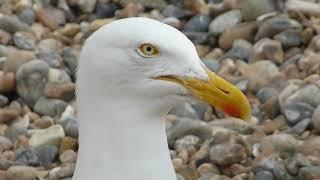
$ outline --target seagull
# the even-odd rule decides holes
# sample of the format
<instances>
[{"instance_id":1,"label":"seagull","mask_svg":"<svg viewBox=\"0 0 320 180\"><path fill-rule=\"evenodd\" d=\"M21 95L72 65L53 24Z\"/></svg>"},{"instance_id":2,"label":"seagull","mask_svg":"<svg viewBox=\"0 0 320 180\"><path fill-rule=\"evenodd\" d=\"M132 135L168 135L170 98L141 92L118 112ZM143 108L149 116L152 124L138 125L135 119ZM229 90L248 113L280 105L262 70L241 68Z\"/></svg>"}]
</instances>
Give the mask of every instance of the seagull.
<instances>
[{"instance_id":1,"label":"seagull","mask_svg":"<svg viewBox=\"0 0 320 180\"><path fill-rule=\"evenodd\" d=\"M73 180L177 180L171 161L167 141L165 127L165 117L172 107L178 103L193 100L199 100L214 106L229 115L245 120L250 120L251 110L248 100L240 90L210 70L201 62L194 45L185 35L178 30L161 22L147 18L137 17L117 20L105 25L92 34L86 41L80 55L76 86L77 98L76 102L79 125L79 151Z\"/></svg>"}]
</instances>

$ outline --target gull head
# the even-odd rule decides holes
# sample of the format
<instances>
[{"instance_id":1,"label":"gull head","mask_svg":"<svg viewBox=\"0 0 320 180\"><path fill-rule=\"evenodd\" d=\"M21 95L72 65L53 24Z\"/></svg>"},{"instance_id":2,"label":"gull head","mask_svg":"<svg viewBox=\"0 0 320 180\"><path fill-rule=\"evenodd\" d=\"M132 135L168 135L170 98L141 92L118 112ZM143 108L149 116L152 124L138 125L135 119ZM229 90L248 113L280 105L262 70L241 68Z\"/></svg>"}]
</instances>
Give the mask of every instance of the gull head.
<instances>
[{"instance_id":1,"label":"gull head","mask_svg":"<svg viewBox=\"0 0 320 180\"><path fill-rule=\"evenodd\" d=\"M214 106L229 115L245 120L249 120L251 113L249 102L242 92L236 87L206 68L199 58L194 45L185 35L176 29L170 26L154 20L146 18L128 18L112 22L102 27L92 34L87 40L82 50L77 76L77 91L78 97L91 94L101 97L116 98L122 97L122 101L133 99L147 99L155 104L161 105L164 107L169 107L182 100L194 99L202 101Z\"/></svg>"}]
</instances>

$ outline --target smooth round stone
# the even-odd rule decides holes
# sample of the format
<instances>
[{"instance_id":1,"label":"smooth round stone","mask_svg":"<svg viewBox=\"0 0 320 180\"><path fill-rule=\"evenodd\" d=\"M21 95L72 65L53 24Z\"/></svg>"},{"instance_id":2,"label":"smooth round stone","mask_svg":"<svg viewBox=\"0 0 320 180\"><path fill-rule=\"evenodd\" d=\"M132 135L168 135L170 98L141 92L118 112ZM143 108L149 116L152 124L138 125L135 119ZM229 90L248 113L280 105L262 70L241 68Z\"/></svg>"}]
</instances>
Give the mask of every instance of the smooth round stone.
<instances>
[{"instance_id":1,"label":"smooth round stone","mask_svg":"<svg viewBox=\"0 0 320 180\"><path fill-rule=\"evenodd\" d=\"M47 83L48 79L49 68L48 64L42 61L38 60L33 60L22 65L18 70L16 74L17 90L17 91L20 96L29 106L33 107L33 106L38 99L38 98L42 96L45 85Z\"/></svg>"},{"instance_id":2,"label":"smooth round stone","mask_svg":"<svg viewBox=\"0 0 320 180\"><path fill-rule=\"evenodd\" d=\"M185 25L183 30L187 32L206 32L208 31L208 27L211 21L211 17L209 15L203 14L201 15L197 15L192 17Z\"/></svg>"},{"instance_id":3,"label":"smooth round stone","mask_svg":"<svg viewBox=\"0 0 320 180\"><path fill-rule=\"evenodd\" d=\"M201 139L196 136L192 135L188 135L186 136L185 136L177 140L176 141L174 145L175 150L179 152L180 151L184 149L186 149L191 146L195 147L198 146L199 146Z\"/></svg>"},{"instance_id":4,"label":"smooth round stone","mask_svg":"<svg viewBox=\"0 0 320 180\"><path fill-rule=\"evenodd\" d=\"M41 146L37 148L36 147L36 152L39 158L40 162L41 165L47 167L52 163L53 163L56 158L58 154L58 148L54 145L43 145L45 146Z\"/></svg>"},{"instance_id":5,"label":"smooth round stone","mask_svg":"<svg viewBox=\"0 0 320 180\"><path fill-rule=\"evenodd\" d=\"M55 68L50 68L49 71L48 78L48 82L53 83L67 83L71 82L71 78L68 73L64 70Z\"/></svg>"},{"instance_id":6,"label":"smooth round stone","mask_svg":"<svg viewBox=\"0 0 320 180\"><path fill-rule=\"evenodd\" d=\"M313 129L314 128L317 132L320 132L320 104L314 111L312 118Z\"/></svg>"},{"instance_id":7,"label":"smooth round stone","mask_svg":"<svg viewBox=\"0 0 320 180\"><path fill-rule=\"evenodd\" d=\"M296 102L303 102L309 104L314 107L317 107L320 103L320 87L314 84L310 84L303 87L297 91L287 98L287 101Z\"/></svg>"},{"instance_id":8,"label":"smooth round stone","mask_svg":"<svg viewBox=\"0 0 320 180\"><path fill-rule=\"evenodd\" d=\"M284 112L283 112L290 125L294 125L306 118L311 118L312 114L313 114L314 108L308 104L302 102L298 102L296 103L290 103L286 105L283 109Z\"/></svg>"},{"instance_id":9,"label":"smooth round stone","mask_svg":"<svg viewBox=\"0 0 320 180\"><path fill-rule=\"evenodd\" d=\"M35 168L27 166L11 166L7 171L7 178L10 180L32 180L36 178L37 176L37 172Z\"/></svg>"},{"instance_id":10,"label":"smooth round stone","mask_svg":"<svg viewBox=\"0 0 320 180\"><path fill-rule=\"evenodd\" d=\"M318 178L319 176L320 178L320 166L312 166L308 167L302 167L299 172L299 176L298 174L299 179L308 180L314 180Z\"/></svg>"},{"instance_id":11,"label":"smooth round stone","mask_svg":"<svg viewBox=\"0 0 320 180\"><path fill-rule=\"evenodd\" d=\"M75 163L68 163L66 164L65 164L59 167L52 169L49 173L49 179L61 179L69 177L73 177L72 176L74 172L75 167Z\"/></svg>"},{"instance_id":12,"label":"smooth round stone","mask_svg":"<svg viewBox=\"0 0 320 180\"><path fill-rule=\"evenodd\" d=\"M188 38L188 39L192 41L195 44L204 44L208 43L208 41L210 37L208 33L202 32L186 32L184 33Z\"/></svg>"},{"instance_id":13,"label":"smooth round stone","mask_svg":"<svg viewBox=\"0 0 320 180\"><path fill-rule=\"evenodd\" d=\"M203 141L211 137L212 135L212 128L202 121L197 121L192 119L184 118L179 118L175 124L168 129L167 130L167 136L169 145L171 148L174 144L176 139L180 138L186 135L193 135L198 137Z\"/></svg>"},{"instance_id":14,"label":"smooth round stone","mask_svg":"<svg viewBox=\"0 0 320 180\"><path fill-rule=\"evenodd\" d=\"M65 100L65 101L69 101L73 99L74 99L75 95L75 84L71 82L69 83L48 83L45 88L44 93L45 96L49 98Z\"/></svg>"},{"instance_id":15,"label":"smooth round stone","mask_svg":"<svg viewBox=\"0 0 320 180\"><path fill-rule=\"evenodd\" d=\"M55 39L51 38L47 39L45 39L41 40L38 44L38 48L40 53L54 53L58 52L63 49L63 44L59 41Z\"/></svg>"},{"instance_id":16,"label":"smooth round stone","mask_svg":"<svg viewBox=\"0 0 320 180\"><path fill-rule=\"evenodd\" d=\"M18 137L24 135L26 136L28 134L28 130L26 128L18 126L10 126L5 132L5 136L9 138L12 142L15 142Z\"/></svg>"},{"instance_id":17,"label":"smooth round stone","mask_svg":"<svg viewBox=\"0 0 320 180\"><path fill-rule=\"evenodd\" d=\"M274 176L273 175L270 171L258 171L256 174L255 178L253 179L256 180L275 180Z\"/></svg>"},{"instance_id":18,"label":"smooth round stone","mask_svg":"<svg viewBox=\"0 0 320 180\"><path fill-rule=\"evenodd\" d=\"M260 150L273 150L278 151L282 153L291 153L295 152L297 148L301 143L301 142L295 139L292 135L286 134L274 134L276 135L271 135L267 136L260 141Z\"/></svg>"},{"instance_id":19,"label":"smooth round stone","mask_svg":"<svg viewBox=\"0 0 320 180\"><path fill-rule=\"evenodd\" d=\"M3 107L7 105L9 101L8 97L5 96L0 94L0 107Z\"/></svg>"},{"instance_id":20,"label":"smooth round stone","mask_svg":"<svg viewBox=\"0 0 320 180\"><path fill-rule=\"evenodd\" d=\"M13 37L13 41L16 46L21 49L30 50L34 50L36 46L35 43L36 45L36 40L34 36L32 34L24 32L16 32Z\"/></svg>"},{"instance_id":21,"label":"smooth round stone","mask_svg":"<svg viewBox=\"0 0 320 180\"><path fill-rule=\"evenodd\" d=\"M4 152L4 151L9 149L13 146L13 142L12 144L11 140L4 136L0 136L0 152Z\"/></svg>"},{"instance_id":22,"label":"smooth round stone","mask_svg":"<svg viewBox=\"0 0 320 180\"><path fill-rule=\"evenodd\" d=\"M76 152L75 152L72 150L67 150L65 151L61 154L59 158L61 163L63 164L68 163L75 163L77 158L77 156Z\"/></svg>"},{"instance_id":23,"label":"smooth round stone","mask_svg":"<svg viewBox=\"0 0 320 180\"><path fill-rule=\"evenodd\" d=\"M11 167L11 166L15 164L15 162L10 160L9 160L3 156L0 156L0 170L6 170Z\"/></svg>"},{"instance_id":24,"label":"smooth round stone","mask_svg":"<svg viewBox=\"0 0 320 180\"><path fill-rule=\"evenodd\" d=\"M270 99L272 97L277 95L278 93L279 92L275 89L270 87L265 87L261 89L260 89L257 94L258 99L263 103L264 103Z\"/></svg>"},{"instance_id":25,"label":"smooth round stone","mask_svg":"<svg viewBox=\"0 0 320 180\"><path fill-rule=\"evenodd\" d=\"M79 6L80 10L84 13L89 13L93 12L94 9L96 5L97 0L79 0L77 5Z\"/></svg>"},{"instance_id":26,"label":"smooth round stone","mask_svg":"<svg viewBox=\"0 0 320 180\"><path fill-rule=\"evenodd\" d=\"M35 148L45 145L59 145L63 137L65 137L65 134L62 126L60 125L54 125L46 129L37 130L34 132L33 132L29 141L29 145L32 147L37 147Z\"/></svg>"},{"instance_id":27,"label":"smooth round stone","mask_svg":"<svg viewBox=\"0 0 320 180\"><path fill-rule=\"evenodd\" d=\"M0 29L4 30L5 31L10 33L14 33L20 31L22 31L31 32L31 28L25 23L19 20L16 16L12 15L2 15L0 18Z\"/></svg>"},{"instance_id":28,"label":"smooth round stone","mask_svg":"<svg viewBox=\"0 0 320 180\"><path fill-rule=\"evenodd\" d=\"M215 145L210 148L209 154L211 162L218 165L228 165L242 161L243 159L247 157L244 147L238 144L224 143L226 144L221 144Z\"/></svg>"},{"instance_id":29,"label":"smooth round stone","mask_svg":"<svg viewBox=\"0 0 320 180\"><path fill-rule=\"evenodd\" d=\"M279 41L285 47L300 46L302 43L302 38L301 33L300 31L292 30L286 30L288 31L284 31L274 36L274 39Z\"/></svg>"},{"instance_id":30,"label":"smooth round stone","mask_svg":"<svg viewBox=\"0 0 320 180\"><path fill-rule=\"evenodd\" d=\"M240 10L230 10L232 11L228 11L218 16L210 23L209 28L209 33L213 34L213 35L217 36L224 32L226 30L241 22L242 20L242 18Z\"/></svg>"},{"instance_id":31,"label":"smooth round stone","mask_svg":"<svg viewBox=\"0 0 320 180\"><path fill-rule=\"evenodd\" d=\"M269 38L264 38L255 43L254 48L254 58L252 58L256 61L258 61L262 59L267 59L272 61L278 64L281 64L284 60L284 52L280 42L275 40L267 39Z\"/></svg>"},{"instance_id":32,"label":"smooth round stone","mask_svg":"<svg viewBox=\"0 0 320 180\"><path fill-rule=\"evenodd\" d=\"M162 13L164 17L174 17L179 19L180 18L185 18L191 16L191 12L184 9L182 9L174 5L171 4L167 6L163 9Z\"/></svg>"},{"instance_id":33,"label":"smooth round stone","mask_svg":"<svg viewBox=\"0 0 320 180\"><path fill-rule=\"evenodd\" d=\"M48 53L42 52L44 53L39 53L36 55L38 59L45 61L49 66L55 68L59 68L63 66L63 60L61 56L57 53Z\"/></svg>"},{"instance_id":34,"label":"smooth round stone","mask_svg":"<svg viewBox=\"0 0 320 180\"><path fill-rule=\"evenodd\" d=\"M255 37L255 41L257 41L265 37L269 37L270 38L279 33L286 30L291 28L294 29L301 29L302 27L302 25L298 22L294 20L284 16L277 16L267 19L264 20L259 27Z\"/></svg>"},{"instance_id":35,"label":"smooth round stone","mask_svg":"<svg viewBox=\"0 0 320 180\"><path fill-rule=\"evenodd\" d=\"M221 66L220 62L218 60L210 59L204 59L201 61L205 64L207 68L214 72L218 72Z\"/></svg>"},{"instance_id":36,"label":"smooth round stone","mask_svg":"<svg viewBox=\"0 0 320 180\"><path fill-rule=\"evenodd\" d=\"M79 127L78 123L76 119L68 118L66 119L62 122L62 125L65 131L66 135L74 138L78 138L78 127Z\"/></svg>"},{"instance_id":37,"label":"smooth round stone","mask_svg":"<svg viewBox=\"0 0 320 180\"><path fill-rule=\"evenodd\" d=\"M227 50L227 49L231 48L235 40L240 39L244 39L250 42L252 42L253 41L255 32L257 28L257 23L255 22L247 22L243 23L237 24L231 28L227 29L223 32L219 38L219 44L220 48Z\"/></svg>"},{"instance_id":38,"label":"smooth round stone","mask_svg":"<svg viewBox=\"0 0 320 180\"><path fill-rule=\"evenodd\" d=\"M35 126L41 128L39 129L44 129L49 127L53 125L54 123L54 119L49 116L43 116L43 117L35 119L34 122L34 124Z\"/></svg>"},{"instance_id":39,"label":"smooth round stone","mask_svg":"<svg viewBox=\"0 0 320 180\"><path fill-rule=\"evenodd\" d=\"M4 72L0 71L0 93L6 93L14 91L16 83L15 80L15 74L11 72L7 73L2 73Z\"/></svg>"},{"instance_id":40,"label":"smooth round stone","mask_svg":"<svg viewBox=\"0 0 320 180\"><path fill-rule=\"evenodd\" d=\"M116 10L120 8L115 4L113 3L104 3L98 2L96 6L96 14L97 18L109 18L114 17L115 13Z\"/></svg>"},{"instance_id":41,"label":"smooth round stone","mask_svg":"<svg viewBox=\"0 0 320 180\"><path fill-rule=\"evenodd\" d=\"M247 41L242 39L237 39L239 40L235 40L231 49L225 54L225 58L230 58L235 60L240 59L245 61L248 62L249 60L253 55L253 47L251 43Z\"/></svg>"},{"instance_id":42,"label":"smooth round stone","mask_svg":"<svg viewBox=\"0 0 320 180\"><path fill-rule=\"evenodd\" d=\"M61 100L57 99L50 99L42 97L36 102L36 103L34 107L34 111L42 115L50 116L56 118L60 117L61 115L64 111L68 104L65 102Z\"/></svg>"},{"instance_id":43,"label":"smooth round stone","mask_svg":"<svg viewBox=\"0 0 320 180\"><path fill-rule=\"evenodd\" d=\"M260 1L252 0L245 0L247 1L242 1L241 6L241 11L243 18L247 21L255 20L255 19L261 15L266 14L271 12L276 11L276 1L272 0L258 0Z\"/></svg>"},{"instance_id":44,"label":"smooth round stone","mask_svg":"<svg viewBox=\"0 0 320 180\"><path fill-rule=\"evenodd\" d=\"M28 8L24 9L20 12L18 16L19 20L28 24L28 25L32 25L35 21L35 15L33 10Z\"/></svg>"},{"instance_id":45,"label":"smooth round stone","mask_svg":"<svg viewBox=\"0 0 320 180\"><path fill-rule=\"evenodd\" d=\"M311 120L310 118L306 118L302 120L295 125L290 129L289 129L286 131L284 132L298 135L302 135L310 125L311 124Z\"/></svg>"},{"instance_id":46,"label":"smooth round stone","mask_svg":"<svg viewBox=\"0 0 320 180\"><path fill-rule=\"evenodd\" d=\"M36 166L40 165L39 157L38 156L34 150L29 148L24 148L16 150L16 161L18 164L32 166Z\"/></svg>"}]
</instances>

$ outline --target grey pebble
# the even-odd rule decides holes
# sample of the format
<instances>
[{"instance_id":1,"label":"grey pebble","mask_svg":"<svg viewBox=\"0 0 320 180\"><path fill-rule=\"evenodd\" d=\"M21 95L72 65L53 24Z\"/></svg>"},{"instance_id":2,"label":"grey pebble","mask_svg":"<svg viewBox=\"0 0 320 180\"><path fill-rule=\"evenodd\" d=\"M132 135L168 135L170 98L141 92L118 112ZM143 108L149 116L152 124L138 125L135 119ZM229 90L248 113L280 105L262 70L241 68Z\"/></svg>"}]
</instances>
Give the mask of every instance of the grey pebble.
<instances>
[{"instance_id":1,"label":"grey pebble","mask_svg":"<svg viewBox=\"0 0 320 180\"><path fill-rule=\"evenodd\" d=\"M212 21L209 26L209 32L214 35L217 36L219 35L227 29L241 22L242 20L242 18L240 10L230 10L232 11L228 11L218 16L214 19Z\"/></svg>"},{"instance_id":2,"label":"grey pebble","mask_svg":"<svg viewBox=\"0 0 320 180\"><path fill-rule=\"evenodd\" d=\"M34 107L34 111L42 115L50 116L55 118L59 118L64 111L68 104L65 102L61 100L57 99L50 99L43 97L41 97L36 103Z\"/></svg>"},{"instance_id":3,"label":"grey pebble","mask_svg":"<svg viewBox=\"0 0 320 180\"><path fill-rule=\"evenodd\" d=\"M45 85L46 84L48 80L48 76L49 68L48 64L42 61L38 60L33 60L31 61L21 65L16 74L17 90L17 91L20 96L29 106L33 107L33 106L38 99L42 96Z\"/></svg>"}]
</instances>

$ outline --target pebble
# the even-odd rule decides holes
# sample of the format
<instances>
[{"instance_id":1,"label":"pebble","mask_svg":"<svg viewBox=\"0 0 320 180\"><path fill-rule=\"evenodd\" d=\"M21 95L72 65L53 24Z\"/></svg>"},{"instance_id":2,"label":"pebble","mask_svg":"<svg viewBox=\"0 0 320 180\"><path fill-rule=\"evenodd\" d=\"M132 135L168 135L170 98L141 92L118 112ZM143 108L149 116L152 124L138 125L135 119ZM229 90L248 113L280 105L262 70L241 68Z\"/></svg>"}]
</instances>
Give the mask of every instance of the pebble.
<instances>
[{"instance_id":1,"label":"pebble","mask_svg":"<svg viewBox=\"0 0 320 180\"><path fill-rule=\"evenodd\" d=\"M256 174L255 178L253 179L256 180L275 180L274 176L273 175L270 171L258 171Z\"/></svg>"},{"instance_id":2,"label":"pebble","mask_svg":"<svg viewBox=\"0 0 320 180\"><path fill-rule=\"evenodd\" d=\"M312 123L313 127L316 131L320 132L320 104L314 111L312 118Z\"/></svg>"},{"instance_id":3,"label":"pebble","mask_svg":"<svg viewBox=\"0 0 320 180\"><path fill-rule=\"evenodd\" d=\"M59 83L57 84L67 83L71 82L71 78L67 73L65 70L54 68L50 68L48 74L48 82L53 83Z\"/></svg>"},{"instance_id":4,"label":"pebble","mask_svg":"<svg viewBox=\"0 0 320 180\"><path fill-rule=\"evenodd\" d=\"M259 89L259 85L262 83L266 82L266 80L270 79L275 76L279 73L279 69L278 68L273 62L265 60L261 60L248 65L242 64L240 65L243 67L239 67L239 69L244 76L249 79L249 88L252 89Z\"/></svg>"},{"instance_id":5,"label":"pebble","mask_svg":"<svg viewBox=\"0 0 320 180\"><path fill-rule=\"evenodd\" d=\"M265 59L270 60L277 64L281 64L284 60L284 54L282 46L280 42L275 40L273 40L266 38L264 38L260 40L254 45L254 58L256 61Z\"/></svg>"},{"instance_id":6,"label":"pebble","mask_svg":"<svg viewBox=\"0 0 320 180\"><path fill-rule=\"evenodd\" d=\"M67 150L62 153L61 154L59 157L59 159L62 164L71 163L75 163L77 158L77 156L76 152L75 152L72 150Z\"/></svg>"},{"instance_id":7,"label":"pebble","mask_svg":"<svg viewBox=\"0 0 320 180\"><path fill-rule=\"evenodd\" d=\"M27 166L11 166L7 171L7 178L10 180L32 180L36 178L37 176L37 172L35 168Z\"/></svg>"},{"instance_id":8,"label":"pebble","mask_svg":"<svg viewBox=\"0 0 320 180\"><path fill-rule=\"evenodd\" d=\"M252 42L254 37L253 36L257 28L257 24L254 22L245 22L243 23L237 24L235 25L231 28L227 29L223 32L219 38L219 45L222 49L226 50L232 47L232 43L233 44L235 40L240 39L244 39L250 42Z\"/></svg>"},{"instance_id":9,"label":"pebble","mask_svg":"<svg viewBox=\"0 0 320 180\"><path fill-rule=\"evenodd\" d=\"M15 77L14 73L11 72L7 73L3 73L1 70L0 73L0 93L6 93L10 92L14 90L16 85L15 78Z\"/></svg>"},{"instance_id":10,"label":"pebble","mask_svg":"<svg viewBox=\"0 0 320 180\"><path fill-rule=\"evenodd\" d=\"M10 33L14 33L20 31L22 31L31 32L31 28L25 23L19 20L16 16L12 15L11 16L7 15L3 15L1 16L0 17L0 29L4 30L5 31Z\"/></svg>"},{"instance_id":11,"label":"pebble","mask_svg":"<svg viewBox=\"0 0 320 180\"><path fill-rule=\"evenodd\" d=\"M243 1L241 4L241 13L244 19L244 20L249 21L254 20L258 17L264 14L266 14L272 12L276 10L276 2L273 0L262 0L258 1L252 0L246 0L248 1Z\"/></svg>"},{"instance_id":12,"label":"pebble","mask_svg":"<svg viewBox=\"0 0 320 180\"><path fill-rule=\"evenodd\" d=\"M78 134L79 134L78 130L79 124L78 126L78 121L76 119L68 118L66 119L61 123L64 129L66 135L71 137L74 138L78 138Z\"/></svg>"},{"instance_id":13,"label":"pebble","mask_svg":"<svg viewBox=\"0 0 320 180\"><path fill-rule=\"evenodd\" d=\"M29 25L32 25L35 21L35 14L33 10L29 8L27 8L23 9L19 14L18 17L20 21L24 22Z\"/></svg>"},{"instance_id":14,"label":"pebble","mask_svg":"<svg viewBox=\"0 0 320 180\"><path fill-rule=\"evenodd\" d=\"M286 105L283 109L283 112L290 125L294 125L306 118L311 118L312 114L313 114L314 108L308 104L301 102L302 103L296 102L298 103L290 103Z\"/></svg>"},{"instance_id":15,"label":"pebble","mask_svg":"<svg viewBox=\"0 0 320 180\"><path fill-rule=\"evenodd\" d=\"M263 38L268 37L270 38L275 35L283 31L290 29L301 29L301 24L298 22L292 19L287 18L289 17L279 16L274 16L276 17L269 18L264 20L259 27L255 37L255 41L257 41Z\"/></svg>"},{"instance_id":16,"label":"pebble","mask_svg":"<svg viewBox=\"0 0 320 180\"><path fill-rule=\"evenodd\" d=\"M39 158L40 164L45 167L49 167L54 161L56 158L58 154L58 150L57 146L53 145L44 145L42 146L38 146L40 147L36 148L36 152Z\"/></svg>"},{"instance_id":17,"label":"pebble","mask_svg":"<svg viewBox=\"0 0 320 180\"><path fill-rule=\"evenodd\" d=\"M44 91L44 95L49 98L58 99L65 100L63 101L68 101L72 100L75 96L75 84L70 82L71 83L59 83L61 84L55 83L48 83L45 87Z\"/></svg>"},{"instance_id":18,"label":"pebble","mask_svg":"<svg viewBox=\"0 0 320 180\"><path fill-rule=\"evenodd\" d=\"M77 146L77 140L71 137L66 136L66 137L63 138L61 142L59 150L60 154L68 150L75 150Z\"/></svg>"},{"instance_id":19,"label":"pebble","mask_svg":"<svg viewBox=\"0 0 320 180\"><path fill-rule=\"evenodd\" d=\"M15 142L19 136L27 135L28 131L26 128L18 126L10 126L5 132L5 136L11 140L13 142Z\"/></svg>"},{"instance_id":20,"label":"pebble","mask_svg":"<svg viewBox=\"0 0 320 180\"><path fill-rule=\"evenodd\" d=\"M212 129L209 127L203 122L190 119L186 118L180 118L173 126L168 129L167 130L167 135L169 146L171 146L173 145L175 140L186 135L193 135L197 136L202 140L208 139L211 135Z\"/></svg>"},{"instance_id":21,"label":"pebble","mask_svg":"<svg viewBox=\"0 0 320 180\"><path fill-rule=\"evenodd\" d=\"M50 116L56 118L60 117L61 115L64 111L67 106L67 103L61 100L57 99L50 99L42 97L39 99L34 106L34 111L42 115Z\"/></svg>"},{"instance_id":22,"label":"pebble","mask_svg":"<svg viewBox=\"0 0 320 180\"><path fill-rule=\"evenodd\" d=\"M13 147L13 142L12 144L11 140L4 136L0 136L0 152L3 152L7 150L11 149L12 145Z\"/></svg>"},{"instance_id":23,"label":"pebble","mask_svg":"<svg viewBox=\"0 0 320 180\"><path fill-rule=\"evenodd\" d=\"M302 40L301 32L296 30L286 30L274 36L274 39L280 41L283 47L289 47L300 46L301 43L302 45L303 38Z\"/></svg>"},{"instance_id":24,"label":"pebble","mask_svg":"<svg viewBox=\"0 0 320 180\"><path fill-rule=\"evenodd\" d=\"M33 149L29 148L24 148L20 149L17 149L15 153L16 158L16 162L21 165L33 166L37 166L41 164L40 163L39 158L37 154Z\"/></svg>"},{"instance_id":25,"label":"pebble","mask_svg":"<svg viewBox=\"0 0 320 180\"><path fill-rule=\"evenodd\" d=\"M241 39L238 39L234 41L231 49L227 52L223 58L230 58L236 60L238 60L239 59L247 62L252 58L253 54L253 47L251 43L245 40Z\"/></svg>"},{"instance_id":26,"label":"pebble","mask_svg":"<svg viewBox=\"0 0 320 180\"><path fill-rule=\"evenodd\" d=\"M65 138L65 134L62 126L60 125L54 125L50 127L49 128L40 130L36 130L33 132L29 141L29 145L32 147L39 147L43 145L50 145L48 144L56 145L60 144L61 141L64 136Z\"/></svg>"},{"instance_id":27,"label":"pebble","mask_svg":"<svg viewBox=\"0 0 320 180\"><path fill-rule=\"evenodd\" d=\"M209 27L209 31L212 35L217 36L224 32L225 30L229 29L242 21L242 18L240 10L233 10L224 13L215 18L210 24Z\"/></svg>"},{"instance_id":28,"label":"pebble","mask_svg":"<svg viewBox=\"0 0 320 180\"><path fill-rule=\"evenodd\" d=\"M12 36L11 38L11 34L9 34L9 33L5 31L0 29L0 43L5 45L9 44L9 41L10 43Z\"/></svg>"},{"instance_id":29,"label":"pebble","mask_svg":"<svg viewBox=\"0 0 320 180\"><path fill-rule=\"evenodd\" d=\"M179 152L180 151L184 149L186 149L191 146L194 147L199 146L200 140L197 136L191 135L187 135L179 139L177 139L174 145L174 149Z\"/></svg>"},{"instance_id":30,"label":"pebble","mask_svg":"<svg viewBox=\"0 0 320 180\"><path fill-rule=\"evenodd\" d=\"M209 25L211 21L211 17L209 15L205 15L205 14L203 15L198 15L191 18L185 25L183 30L187 32L207 32L208 30Z\"/></svg>"},{"instance_id":31,"label":"pebble","mask_svg":"<svg viewBox=\"0 0 320 180\"><path fill-rule=\"evenodd\" d=\"M55 39L49 38L47 39L41 40L38 44L38 48L40 53L53 53L58 52L63 49L63 44L59 41Z\"/></svg>"},{"instance_id":32,"label":"pebble","mask_svg":"<svg viewBox=\"0 0 320 180\"><path fill-rule=\"evenodd\" d=\"M72 177L75 167L75 163L66 163L68 164L63 164L62 166L52 169L49 173L49 179L60 179L68 177Z\"/></svg>"},{"instance_id":33,"label":"pebble","mask_svg":"<svg viewBox=\"0 0 320 180\"><path fill-rule=\"evenodd\" d=\"M5 53L5 55L7 58L4 65L4 71L7 72L12 72L16 73L17 70L24 64L30 61L31 60L35 59L35 53L31 51L21 50L16 49L11 47L12 48L5 47L7 48L3 48L3 50Z\"/></svg>"},{"instance_id":34,"label":"pebble","mask_svg":"<svg viewBox=\"0 0 320 180\"><path fill-rule=\"evenodd\" d=\"M167 5L163 10L162 13L164 17L174 17L179 19L182 18L186 18L190 16L191 16L191 12L184 9L182 9L174 5L170 4L171 5Z\"/></svg>"},{"instance_id":35,"label":"pebble","mask_svg":"<svg viewBox=\"0 0 320 180\"><path fill-rule=\"evenodd\" d=\"M110 18L114 16L115 14L115 12L118 8L117 4L113 3L103 3L98 1L98 3L96 5L96 14L97 18Z\"/></svg>"},{"instance_id":36,"label":"pebble","mask_svg":"<svg viewBox=\"0 0 320 180\"><path fill-rule=\"evenodd\" d=\"M299 178L305 180L312 180L317 179L320 175L320 166L312 166L310 167L302 167L299 172Z\"/></svg>"},{"instance_id":37,"label":"pebble","mask_svg":"<svg viewBox=\"0 0 320 180\"><path fill-rule=\"evenodd\" d=\"M39 60L42 60L46 62L50 67L55 68L59 68L63 67L63 58L57 53L37 53L36 56Z\"/></svg>"},{"instance_id":38,"label":"pebble","mask_svg":"<svg viewBox=\"0 0 320 180\"><path fill-rule=\"evenodd\" d=\"M246 158L248 156L247 155L244 148L241 145L237 144L225 143L227 144L220 144L212 146L209 153L211 162L215 164L225 166L223 165L228 165L239 162Z\"/></svg>"},{"instance_id":39,"label":"pebble","mask_svg":"<svg viewBox=\"0 0 320 180\"><path fill-rule=\"evenodd\" d=\"M15 45L19 48L27 50L34 50L36 46L35 43L36 45L36 40L34 36L30 33L22 32L17 32L15 33L14 33L13 37L13 41Z\"/></svg>"},{"instance_id":40,"label":"pebble","mask_svg":"<svg viewBox=\"0 0 320 180\"><path fill-rule=\"evenodd\" d=\"M48 80L49 67L48 64L42 61L38 60L33 60L29 62L22 65L18 70L16 74L17 90L17 91L20 96L29 106L33 107L33 106L36 102L43 94L44 87Z\"/></svg>"}]
</instances>

